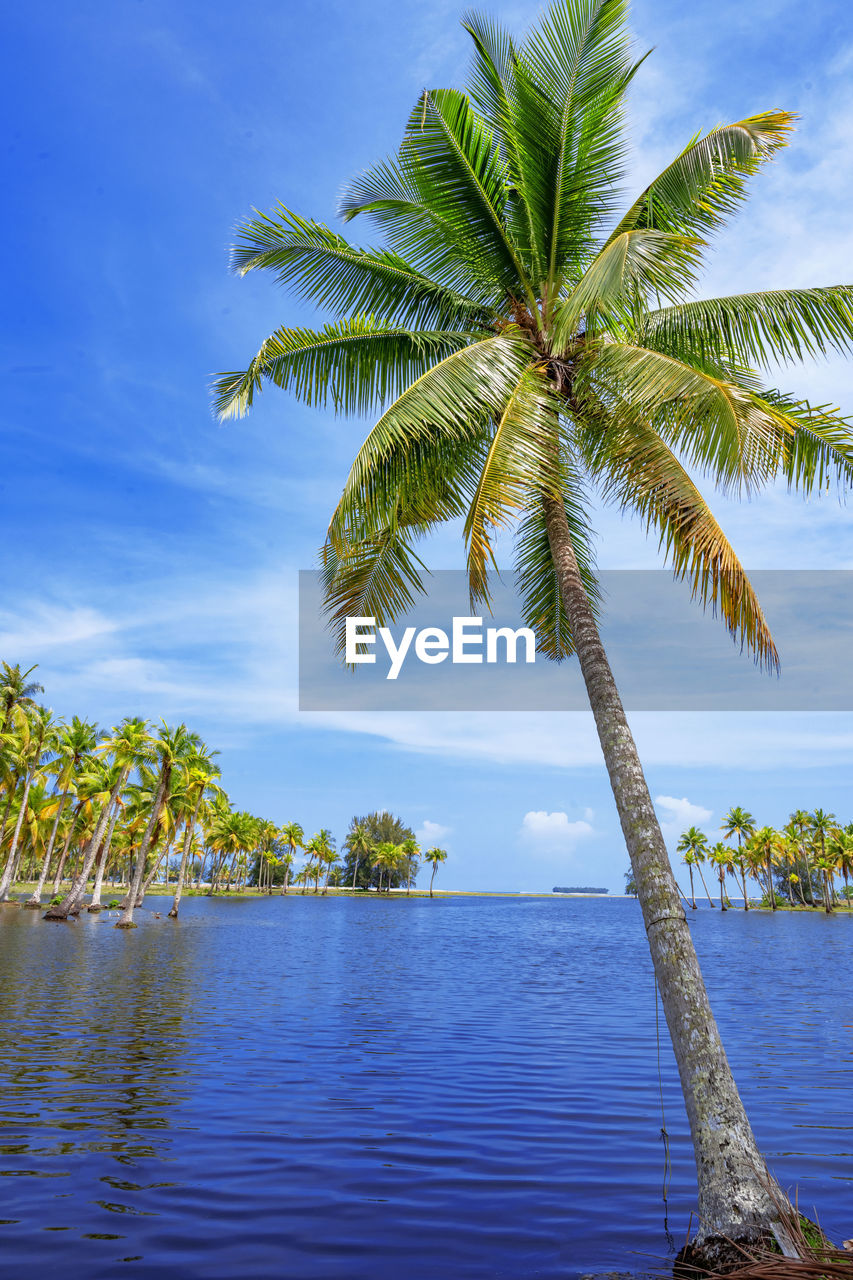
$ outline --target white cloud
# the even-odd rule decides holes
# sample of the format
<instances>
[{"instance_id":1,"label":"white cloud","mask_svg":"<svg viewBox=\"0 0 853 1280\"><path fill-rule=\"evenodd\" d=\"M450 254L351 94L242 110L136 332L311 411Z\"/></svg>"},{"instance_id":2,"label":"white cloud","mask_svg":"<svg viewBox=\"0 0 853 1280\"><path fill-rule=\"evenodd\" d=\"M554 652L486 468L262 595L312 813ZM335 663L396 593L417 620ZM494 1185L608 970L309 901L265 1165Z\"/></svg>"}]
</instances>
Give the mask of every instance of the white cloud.
<instances>
[{"instance_id":1,"label":"white cloud","mask_svg":"<svg viewBox=\"0 0 853 1280\"><path fill-rule=\"evenodd\" d=\"M416 831L415 836L419 844L423 848L433 847L451 832L452 828L426 819Z\"/></svg>"},{"instance_id":2,"label":"white cloud","mask_svg":"<svg viewBox=\"0 0 853 1280\"><path fill-rule=\"evenodd\" d=\"M564 811L548 812L544 811L528 811L524 816L519 833L521 840L528 848L540 853L564 853L573 851L577 842L593 834L593 827L586 818L572 822Z\"/></svg>"},{"instance_id":3,"label":"white cloud","mask_svg":"<svg viewBox=\"0 0 853 1280\"><path fill-rule=\"evenodd\" d=\"M689 801L686 797L678 798L662 795L658 795L654 802L661 817L661 829L666 840L681 834L689 826L702 826L712 817L712 811Z\"/></svg>"}]
</instances>

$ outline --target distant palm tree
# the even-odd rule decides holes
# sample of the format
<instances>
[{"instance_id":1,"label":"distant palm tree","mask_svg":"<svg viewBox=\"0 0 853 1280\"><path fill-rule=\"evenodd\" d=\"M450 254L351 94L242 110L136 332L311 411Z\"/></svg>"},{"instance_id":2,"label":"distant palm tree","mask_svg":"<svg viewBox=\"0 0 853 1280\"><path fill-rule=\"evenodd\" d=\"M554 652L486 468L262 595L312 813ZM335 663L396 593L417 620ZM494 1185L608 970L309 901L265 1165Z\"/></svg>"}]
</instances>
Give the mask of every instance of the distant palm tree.
<instances>
[{"instance_id":1,"label":"distant palm tree","mask_svg":"<svg viewBox=\"0 0 853 1280\"><path fill-rule=\"evenodd\" d=\"M354 826L347 839L347 845L353 857L353 876L351 888L355 890L358 870L360 863L369 857L374 853L374 844L366 827L359 823Z\"/></svg>"},{"instance_id":2,"label":"distant palm tree","mask_svg":"<svg viewBox=\"0 0 853 1280\"><path fill-rule=\"evenodd\" d=\"M744 898L744 910L749 911L749 900L746 881L747 869L742 853L743 842L753 834L756 828L755 817L742 807L732 807L724 818L723 825L723 834L727 839L736 836L738 844L738 856L734 861L741 875Z\"/></svg>"},{"instance_id":3,"label":"distant palm tree","mask_svg":"<svg viewBox=\"0 0 853 1280\"><path fill-rule=\"evenodd\" d=\"M292 821L284 824L281 829L280 836L283 842L289 847L289 860L285 867L285 874L282 892L286 896L288 889L288 880L296 849L302 847L304 839L304 833L301 825Z\"/></svg>"},{"instance_id":4,"label":"distant palm tree","mask_svg":"<svg viewBox=\"0 0 853 1280\"><path fill-rule=\"evenodd\" d=\"M830 914L832 910L831 877L834 871L834 864L831 859L827 857L827 842L838 823L835 815L818 808L809 817L809 829L817 851L815 862L822 876L824 895L824 908L826 913Z\"/></svg>"},{"instance_id":5,"label":"distant palm tree","mask_svg":"<svg viewBox=\"0 0 853 1280\"><path fill-rule=\"evenodd\" d=\"M693 866L697 868L710 905L715 906L705 883L701 865L708 853L709 843L707 835L695 826L691 826L680 838L677 845L677 851L683 854L683 861L688 867L690 877L691 895L691 906L696 910L696 905L693 878Z\"/></svg>"},{"instance_id":6,"label":"distant palm tree","mask_svg":"<svg viewBox=\"0 0 853 1280\"><path fill-rule=\"evenodd\" d=\"M63 727L58 734L54 767L57 788L61 793L37 884L30 898L24 903L25 907L36 909L40 906L41 895L47 878L61 819L83 761L94 749L101 735L95 725L74 715L70 724Z\"/></svg>"},{"instance_id":7,"label":"distant palm tree","mask_svg":"<svg viewBox=\"0 0 853 1280\"><path fill-rule=\"evenodd\" d=\"M722 911L726 911L731 904L725 889L725 879L726 873L734 873L733 852L724 842L717 842L711 847L708 855L710 860L716 868L720 886L720 906Z\"/></svg>"},{"instance_id":8,"label":"distant palm tree","mask_svg":"<svg viewBox=\"0 0 853 1280\"><path fill-rule=\"evenodd\" d=\"M433 890L433 884L438 867L442 863L447 860L447 851L437 847L433 847L426 851L423 856L425 861L430 863L432 867L432 872L430 880L429 892L431 899L434 895Z\"/></svg>"},{"instance_id":9,"label":"distant palm tree","mask_svg":"<svg viewBox=\"0 0 853 1280\"><path fill-rule=\"evenodd\" d=\"M420 847L415 839L411 837L404 840L399 847L403 855L406 878L406 888L407 896L410 896L411 882L413 878L417 874L418 864L417 860L420 854Z\"/></svg>"},{"instance_id":10,"label":"distant palm tree","mask_svg":"<svg viewBox=\"0 0 853 1280\"><path fill-rule=\"evenodd\" d=\"M39 706L31 706L26 711L26 732L22 735L18 755L23 788L16 821L3 874L0 878L0 903L8 901L17 870L19 837L26 812L29 793L34 781L43 777L42 771L54 753L59 728L50 710ZM18 709L23 704L19 700Z\"/></svg>"}]
</instances>

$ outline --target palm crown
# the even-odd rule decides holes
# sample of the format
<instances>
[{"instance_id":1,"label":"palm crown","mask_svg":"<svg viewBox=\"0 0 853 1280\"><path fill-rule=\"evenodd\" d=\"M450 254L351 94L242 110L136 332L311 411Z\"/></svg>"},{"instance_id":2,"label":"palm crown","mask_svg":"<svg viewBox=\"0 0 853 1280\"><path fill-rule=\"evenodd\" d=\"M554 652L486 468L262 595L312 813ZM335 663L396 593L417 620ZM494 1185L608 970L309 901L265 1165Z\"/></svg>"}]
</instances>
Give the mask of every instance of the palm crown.
<instances>
[{"instance_id":1,"label":"palm crown","mask_svg":"<svg viewBox=\"0 0 853 1280\"><path fill-rule=\"evenodd\" d=\"M307 403L353 414L384 410L357 455L329 528L323 559L328 603L341 635L347 613L396 618L422 586L415 543L439 522L463 518L472 604L487 603L496 530L514 526L523 611L543 651L558 659L573 649L555 569L547 501L560 503L588 597L597 597L588 515L590 491L638 514L658 535L673 567L762 661L776 663L775 649L757 599L732 548L696 485L699 478L725 490L754 491L781 476L804 492L853 477L853 451L847 420L765 384L758 371L853 341L853 288L844 285L689 301L709 239L744 199L749 178L783 146L794 123L791 114L776 109L698 135L620 216L624 94L639 64L630 57L625 0L558 0L521 44L478 14L464 20L475 48L467 91L425 90L411 116L399 152L351 181L340 205L345 220L365 214L385 236L385 248L358 248L330 229L280 208L243 225L233 256L238 271L268 269L297 295L329 310L335 318L319 331L282 327L266 340L246 371L219 376L215 404L221 417L244 413L266 381L287 389Z\"/></svg>"}]
</instances>

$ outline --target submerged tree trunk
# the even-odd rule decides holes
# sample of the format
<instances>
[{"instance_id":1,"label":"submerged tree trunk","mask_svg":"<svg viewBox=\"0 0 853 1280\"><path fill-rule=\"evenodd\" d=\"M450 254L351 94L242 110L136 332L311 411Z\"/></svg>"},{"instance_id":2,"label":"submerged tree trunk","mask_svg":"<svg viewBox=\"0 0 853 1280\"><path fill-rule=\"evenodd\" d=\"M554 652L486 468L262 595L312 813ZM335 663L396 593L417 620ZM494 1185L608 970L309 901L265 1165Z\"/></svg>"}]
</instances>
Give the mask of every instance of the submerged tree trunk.
<instances>
[{"instance_id":1,"label":"submerged tree trunk","mask_svg":"<svg viewBox=\"0 0 853 1280\"><path fill-rule=\"evenodd\" d=\"M104 876L109 862L111 844L115 827L120 813L120 807L117 803L114 808L101 855L97 863L96 875L91 898L87 911L91 913L97 913L102 910L101 895Z\"/></svg>"},{"instance_id":2,"label":"submerged tree trunk","mask_svg":"<svg viewBox=\"0 0 853 1280\"><path fill-rule=\"evenodd\" d=\"M0 884L0 902L7 902L10 897L12 885L15 879L17 867L17 854L21 827L25 816L28 797L34 774L32 770L26 774L23 794L6 864Z\"/></svg>"},{"instance_id":3,"label":"submerged tree trunk","mask_svg":"<svg viewBox=\"0 0 853 1280\"><path fill-rule=\"evenodd\" d=\"M189 853L192 842L192 838L203 796L203 789L196 803L192 816L185 830L180 867L172 906L168 914L170 918L177 918L182 894Z\"/></svg>"},{"instance_id":4,"label":"submerged tree trunk","mask_svg":"<svg viewBox=\"0 0 853 1280\"><path fill-rule=\"evenodd\" d=\"M161 775L151 812L141 843L125 902L125 905L115 927L123 929L135 928L133 917L135 907L140 894L148 851L160 814L167 787L167 780Z\"/></svg>"},{"instance_id":5,"label":"submerged tree trunk","mask_svg":"<svg viewBox=\"0 0 853 1280\"><path fill-rule=\"evenodd\" d=\"M40 900L48 873L60 821L70 791L66 788L62 795L55 819L52 828L37 884L31 896L24 905L31 909L38 909L41 904Z\"/></svg>"},{"instance_id":6,"label":"submerged tree trunk","mask_svg":"<svg viewBox=\"0 0 853 1280\"><path fill-rule=\"evenodd\" d=\"M543 500L547 531L560 591L597 728L636 883L655 972L675 1054L693 1140L698 1180L699 1228L695 1244L708 1259L725 1246L722 1239L753 1242L772 1232L786 1254L794 1248L780 1220L780 1208L788 1199L771 1177L754 1137L730 1069L710 1005L692 939L636 748L580 574L562 501L544 495Z\"/></svg>"},{"instance_id":7,"label":"submerged tree trunk","mask_svg":"<svg viewBox=\"0 0 853 1280\"><path fill-rule=\"evenodd\" d=\"M100 848L111 812L126 782L131 768L127 766L122 772L100 814L78 873L73 879L70 889L61 903L50 907L43 918L54 920L67 920L69 915L78 914L88 878L97 853Z\"/></svg>"}]
</instances>

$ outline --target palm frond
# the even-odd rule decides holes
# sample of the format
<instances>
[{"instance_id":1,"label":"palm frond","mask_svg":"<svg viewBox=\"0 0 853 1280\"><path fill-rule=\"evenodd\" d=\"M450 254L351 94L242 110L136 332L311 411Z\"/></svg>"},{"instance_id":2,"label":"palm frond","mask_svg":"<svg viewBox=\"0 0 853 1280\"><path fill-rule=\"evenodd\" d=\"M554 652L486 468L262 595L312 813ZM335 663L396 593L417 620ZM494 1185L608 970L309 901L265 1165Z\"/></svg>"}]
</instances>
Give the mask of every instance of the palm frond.
<instances>
[{"instance_id":1,"label":"palm frond","mask_svg":"<svg viewBox=\"0 0 853 1280\"><path fill-rule=\"evenodd\" d=\"M280 328L266 340L246 371L220 374L214 382L214 409L220 420L245 415L266 381L288 391L308 405L324 407L330 399L337 413L367 414L397 395L431 367L480 336L451 331L413 331L391 326L368 316L356 316L316 331L302 328Z\"/></svg>"},{"instance_id":2,"label":"palm frond","mask_svg":"<svg viewBox=\"0 0 853 1280\"><path fill-rule=\"evenodd\" d=\"M732 358L744 364L767 366L782 361L800 360L830 351L847 352L853 348L853 284L817 288L780 290L695 301L650 312L643 317L639 340L643 345L702 359Z\"/></svg>"},{"instance_id":3,"label":"palm frond","mask_svg":"<svg viewBox=\"0 0 853 1280\"><path fill-rule=\"evenodd\" d=\"M778 429L755 397L748 373L740 370L737 380L714 368L688 364L671 355L622 342L604 342L586 355L578 382L579 397L592 397L595 413L607 412L616 424L626 420L652 421L659 432L692 464L712 473L714 482L722 487L749 492L767 482L776 472L775 452Z\"/></svg>"},{"instance_id":4,"label":"palm frond","mask_svg":"<svg viewBox=\"0 0 853 1280\"><path fill-rule=\"evenodd\" d=\"M782 146L786 145L796 117L788 111L773 110L713 129L707 135L694 137L679 155L641 194L614 229L611 238L642 226L691 234L704 234L715 230L725 218L733 213L746 194L747 179Z\"/></svg>"},{"instance_id":5,"label":"palm frond","mask_svg":"<svg viewBox=\"0 0 853 1280\"><path fill-rule=\"evenodd\" d=\"M541 370L526 368L494 427L485 457L480 464L478 480L466 519L464 531L468 546L468 574L471 605L489 604L488 565L496 568L491 531L507 527L529 501L531 492L560 492L558 475L560 402Z\"/></svg>"},{"instance_id":6,"label":"palm frond","mask_svg":"<svg viewBox=\"0 0 853 1280\"><path fill-rule=\"evenodd\" d=\"M385 249L360 249L320 223L301 218L280 205L274 215L259 214L241 226L232 254L232 265L241 275L254 270L270 270L280 283L301 299L308 300L338 315L345 313L371 314L403 324L466 328L484 321L484 312L480 301L430 279L397 254Z\"/></svg>"},{"instance_id":7,"label":"palm frond","mask_svg":"<svg viewBox=\"0 0 853 1280\"><path fill-rule=\"evenodd\" d=\"M676 297L693 285L699 254L697 240L680 234L645 228L623 233L602 248L567 297L556 305L552 339L554 350L563 350L576 333L582 320L587 330L616 312L627 313L639 296Z\"/></svg>"},{"instance_id":8,"label":"palm frond","mask_svg":"<svg viewBox=\"0 0 853 1280\"><path fill-rule=\"evenodd\" d=\"M660 546L678 579L689 583L693 598L717 611L730 634L755 655L756 661L770 668L778 667L778 655L760 604L743 568L708 505L680 460L649 424L635 420L603 436L590 423L581 437L585 462L607 501L637 513L659 536Z\"/></svg>"},{"instance_id":9,"label":"palm frond","mask_svg":"<svg viewBox=\"0 0 853 1280\"><path fill-rule=\"evenodd\" d=\"M383 526L390 496L399 492L414 450L419 445L430 448L442 440L464 446L482 435L484 427L503 410L531 357L531 348L525 339L508 332L502 335L483 339L452 353L413 383L380 417L356 455L328 533L332 540L345 536L346 523L357 515L363 519L371 510L376 512L377 527Z\"/></svg>"},{"instance_id":10,"label":"palm frond","mask_svg":"<svg viewBox=\"0 0 853 1280\"><path fill-rule=\"evenodd\" d=\"M790 488L807 496L815 491L828 490L834 485L841 495L853 487L853 423L828 405L813 406L807 401L800 401L771 388L753 396L761 410L778 426L778 471L787 481Z\"/></svg>"}]
</instances>

